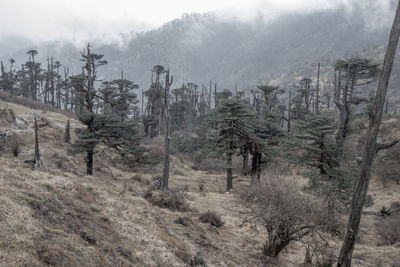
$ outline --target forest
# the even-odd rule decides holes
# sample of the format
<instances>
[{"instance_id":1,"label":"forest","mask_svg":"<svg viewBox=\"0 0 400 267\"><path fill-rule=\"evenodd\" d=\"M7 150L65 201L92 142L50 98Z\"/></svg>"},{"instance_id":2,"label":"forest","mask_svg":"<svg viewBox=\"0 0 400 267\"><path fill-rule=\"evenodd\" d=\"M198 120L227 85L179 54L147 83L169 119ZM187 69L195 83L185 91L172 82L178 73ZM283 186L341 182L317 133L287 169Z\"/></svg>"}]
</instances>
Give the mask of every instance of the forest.
<instances>
[{"instance_id":1,"label":"forest","mask_svg":"<svg viewBox=\"0 0 400 267\"><path fill-rule=\"evenodd\" d=\"M380 60L363 55L339 58L329 65L325 62L303 63L312 69L310 74L281 82L272 80L248 86L233 85L229 88L220 85L215 77L182 82L186 78L174 73L174 65L150 65L146 78L149 86L126 79L133 76L121 68L118 75L109 79L107 54L97 53L96 45L89 43L80 50L80 57L72 59L80 66L78 72L51 55L42 55L46 60L38 60L41 51L33 49L26 51L26 62L18 62L12 58L2 60L0 78L0 152L5 166L0 180L3 185L12 186L23 178L9 178L15 175L38 175L50 180L56 177L75 177L73 191L81 179L87 179L79 186L114 183L122 185L123 191L110 198L126 197L140 206L152 205L156 211L146 211L137 218L151 218L149 225L161 220L160 210L168 210L171 217L192 212L196 206L195 196L222 198L225 205L218 213L212 202L202 214L180 215L171 224L183 227L195 227L194 219L211 226L202 230L217 235L229 228L260 228L252 241L256 243L250 262L218 262L218 257L206 250L213 245L200 244L198 251L176 253L179 241L173 241L173 227L166 222L157 228L165 228L167 246L179 260L167 263L152 256L151 260L134 250L145 243L125 250L124 231L130 232L128 225L116 230L107 224L111 219L97 215L108 203L85 210L84 205L69 212L68 207L87 202L94 206L97 201L92 189L76 189L80 195L77 199L49 186L39 190L47 190L43 198L27 187L13 193L9 201L22 201L34 211L32 217L42 220L44 240L65 240L57 231L77 235L89 246L96 247L106 255L102 262L71 256L72 250L62 243L46 244L29 257L36 257L34 265L73 266L352 266L398 266L400 259L394 254L383 263L363 261L363 256L352 257L359 243L364 242L362 216L373 216L377 222L373 232L380 246L387 246L398 252L400 212L399 198L395 195L384 205L368 192L371 183L375 184L375 177L384 177L384 186L398 188L400 169L397 103L389 97L388 89L400 33L400 7L398 5L384 55ZM6 241L0 243L0 265L18 266L25 262L10 261L4 249L11 237L0 230L0 234ZM186 176L191 181L190 172L202 173L194 192L176 177ZM12 229L5 203L0 210L0 222ZM295 246L301 247L300 256L290 262L286 257ZM222 209L240 207L232 222ZM180 174L176 169L178 164L189 165L191 170ZM103 178L110 174L102 168L119 173L111 178ZM58 127L59 132L53 141L52 132ZM221 180L218 191L213 178ZM395 126L387 127L387 121L396 121ZM208 253L217 259L207 261ZM79 221L76 227L67 221ZM11 176L11 169L21 170ZM149 181L139 176L149 174ZM107 216L119 209L117 205ZM226 239L225 244L237 241ZM60 188L69 187L67 181ZM184 237L175 233L177 240ZM196 235L193 228L188 234ZM57 201L51 198L58 194Z\"/></svg>"}]
</instances>

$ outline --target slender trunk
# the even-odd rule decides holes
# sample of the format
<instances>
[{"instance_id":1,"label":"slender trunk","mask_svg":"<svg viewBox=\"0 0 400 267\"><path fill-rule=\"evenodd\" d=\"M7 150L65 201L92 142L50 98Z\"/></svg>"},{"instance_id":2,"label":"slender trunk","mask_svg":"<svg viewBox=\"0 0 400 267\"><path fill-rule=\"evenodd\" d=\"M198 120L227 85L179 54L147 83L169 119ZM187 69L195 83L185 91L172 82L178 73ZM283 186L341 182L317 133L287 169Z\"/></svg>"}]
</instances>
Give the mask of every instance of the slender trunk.
<instances>
[{"instance_id":1,"label":"slender trunk","mask_svg":"<svg viewBox=\"0 0 400 267\"><path fill-rule=\"evenodd\" d=\"M243 150L242 155L243 159L243 163L242 172L244 176L247 176L249 172L249 149L245 147Z\"/></svg>"},{"instance_id":2,"label":"slender trunk","mask_svg":"<svg viewBox=\"0 0 400 267\"><path fill-rule=\"evenodd\" d=\"M172 80L170 83L169 74L169 70L167 70L166 75L165 91L164 100L164 113L165 130L164 128L165 133L164 144L164 152L163 173L163 178L162 187L163 191L168 189L169 175L169 167L170 161L169 163L170 151L170 128L169 123L168 104L169 92L169 88L172 83Z\"/></svg>"},{"instance_id":3,"label":"slender trunk","mask_svg":"<svg viewBox=\"0 0 400 267\"><path fill-rule=\"evenodd\" d=\"M38 135L38 128L36 116L34 118L34 124L35 142L35 150L33 166L35 168L42 168L42 162L40 158L39 142Z\"/></svg>"},{"instance_id":4,"label":"slender trunk","mask_svg":"<svg viewBox=\"0 0 400 267\"><path fill-rule=\"evenodd\" d=\"M70 144L71 144L70 131L70 120L68 120L67 123L65 131L65 143Z\"/></svg>"},{"instance_id":5,"label":"slender trunk","mask_svg":"<svg viewBox=\"0 0 400 267\"><path fill-rule=\"evenodd\" d=\"M232 167L232 153L233 152L229 151L226 153L227 157L227 162L226 160L227 168L227 186L226 191L229 192L233 189L233 184Z\"/></svg>"},{"instance_id":6,"label":"slender trunk","mask_svg":"<svg viewBox=\"0 0 400 267\"><path fill-rule=\"evenodd\" d=\"M87 175L93 175L93 152L92 150L88 150L87 153Z\"/></svg>"},{"instance_id":7,"label":"slender trunk","mask_svg":"<svg viewBox=\"0 0 400 267\"><path fill-rule=\"evenodd\" d=\"M400 2L399 0L390 36L384 62L373 107L370 113L370 118L369 127L367 131L366 142L364 149L360 173L353 193L352 203L347 228L337 265L339 267L350 267L355 243L357 238L362 211L363 206L366 198L373 165L377 152L380 148L376 143L380 125L382 119L383 111L388 85L389 82L400 34Z\"/></svg>"},{"instance_id":8,"label":"slender trunk","mask_svg":"<svg viewBox=\"0 0 400 267\"><path fill-rule=\"evenodd\" d=\"M320 63L318 63L318 69L317 80L316 97L316 104L315 102L316 108L316 114L319 114L319 98L320 82Z\"/></svg>"}]
</instances>

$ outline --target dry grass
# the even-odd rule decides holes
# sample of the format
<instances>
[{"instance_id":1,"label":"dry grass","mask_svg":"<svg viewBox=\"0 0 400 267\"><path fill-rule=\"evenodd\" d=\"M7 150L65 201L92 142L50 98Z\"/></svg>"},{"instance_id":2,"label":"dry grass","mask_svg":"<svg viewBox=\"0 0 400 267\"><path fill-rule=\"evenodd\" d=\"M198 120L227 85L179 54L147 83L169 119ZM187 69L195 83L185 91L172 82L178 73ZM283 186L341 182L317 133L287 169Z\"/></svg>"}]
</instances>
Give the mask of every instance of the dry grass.
<instances>
[{"instance_id":1,"label":"dry grass","mask_svg":"<svg viewBox=\"0 0 400 267\"><path fill-rule=\"evenodd\" d=\"M121 169L110 163L113 154L101 147L95 157L95 177L84 176L84 155L70 156L64 154L68 147L62 140L67 116L49 111L45 113L15 104L8 104L16 116L16 122L2 125L2 130L17 134L21 138L20 153L17 159L10 153L1 153L0 181L0 266L43 266L47 265L68 266L182 266L200 266L206 262L208 266L296 266L304 260L305 249L302 244L295 242L273 262L265 262L261 252L267 234L263 225L255 223L243 225L248 209L235 197L235 193L225 194L225 175L191 169L192 162L171 156L170 186L174 191L187 187L184 199L190 210L184 211L174 211L151 204L142 197L148 189L153 173L161 174L161 165L139 168L134 171ZM356 245L354 266L390 266L399 262L400 248L395 246L377 246L378 238L375 229L379 217L367 215L362 218L360 242ZM33 155L33 132L32 123L33 113L46 118L51 124L39 130L41 154L44 165L43 170L33 171L22 162L26 159L31 159ZM383 206L389 207L394 200L400 198L400 184L385 188L374 182L369 191L374 198L374 205L368 209L378 210ZM224 226L218 228L199 221L200 215L211 209L223 218ZM234 189L238 190L249 185L249 178L239 176L234 181ZM341 240L331 240L333 251L336 255ZM292 176L293 181L307 182L304 177ZM71 129L79 126L78 121L71 119ZM72 139L76 138L71 130Z\"/></svg>"}]
</instances>

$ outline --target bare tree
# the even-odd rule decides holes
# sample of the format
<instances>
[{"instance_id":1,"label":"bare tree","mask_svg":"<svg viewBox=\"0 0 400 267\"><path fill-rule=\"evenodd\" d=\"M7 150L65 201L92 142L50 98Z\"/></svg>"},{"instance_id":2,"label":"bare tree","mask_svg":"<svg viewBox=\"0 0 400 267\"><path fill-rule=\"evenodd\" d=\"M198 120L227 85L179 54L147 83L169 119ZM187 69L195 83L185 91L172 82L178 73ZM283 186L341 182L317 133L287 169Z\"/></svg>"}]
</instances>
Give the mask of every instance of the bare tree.
<instances>
[{"instance_id":1,"label":"bare tree","mask_svg":"<svg viewBox=\"0 0 400 267\"><path fill-rule=\"evenodd\" d=\"M170 142L170 131L168 107L169 95L169 91L170 87L172 84L173 80L173 76L172 76L170 81L169 72L169 68L166 72L165 88L164 103L164 117L165 127L164 132L165 136L164 143L164 152L163 173L162 190L164 190L168 189L169 175L169 170Z\"/></svg>"},{"instance_id":2,"label":"bare tree","mask_svg":"<svg viewBox=\"0 0 400 267\"><path fill-rule=\"evenodd\" d=\"M67 144L71 144L70 131L70 120L68 120L67 123L65 131L65 143Z\"/></svg>"},{"instance_id":3,"label":"bare tree","mask_svg":"<svg viewBox=\"0 0 400 267\"><path fill-rule=\"evenodd\" d=\"M377 153L379 150L388 148L396 144L399 140L394 140L384 143L377 142L377 138L382 118L385 101L389 82L400 34L400 0L399 2L390 35L382 70L379 81L378 87L372 108L369 115L370 119L366 137L366 143L364 149L360 173L356 183L353 195L351 208L348 223L337 266L340 267L350 267L351 265L353 250L357 238L362 211L363 206L366 198L374 161Z\"/></svg>"},{"instance_id":4,"label":"bare tree","mask_svg":"<svg viewBox=\"0 0 400 267\"><path fill-rule=\"evenodd\" d=\"M42 167L42 162L40 158L39 142L38 133L38 126L37 122L36 115L34 115L34 155L34 159L32 160L26 160L25 163L33 164L32 165L33 169L43 168Z\"/></svg>"}]
</instances>

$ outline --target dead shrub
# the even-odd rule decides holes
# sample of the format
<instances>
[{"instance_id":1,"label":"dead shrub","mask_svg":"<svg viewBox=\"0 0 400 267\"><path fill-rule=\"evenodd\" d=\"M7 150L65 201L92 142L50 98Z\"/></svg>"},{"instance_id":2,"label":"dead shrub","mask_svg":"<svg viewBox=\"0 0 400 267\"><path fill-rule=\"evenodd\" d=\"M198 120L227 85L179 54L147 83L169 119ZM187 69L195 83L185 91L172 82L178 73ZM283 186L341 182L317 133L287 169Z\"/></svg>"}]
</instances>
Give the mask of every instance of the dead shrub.
<instances>
[{"instance_id":1,"label":"dead shrub","mask_svg":"<svg viewBox=\"0 0 400 267\"><path fill-rule=\"evenodd\" d=\"M400 202L393 202L389 210L390 212L390 216L384 216L376 226L379 237L378 245L380 246L389 245L393 245L400 242L400 226L399 228L400 220Z\"/></svg>"},{"instance_id":2,"label":"dead shrub","mask_svg":"<svg viewBox=\"0 0 400 267\"><path fill-rule=\"evenodd\" d=\"M143 181L142 177L138 174L132 177L133 182L134 181L141 182L143 182Z\"/></svg>"},{"instance_id":3,"label":"dead shrub","mask_svg":"<svg viewBox=\"0 0 400 267\"><path fill-rule=\"evenodd\" d=\"M199 220L204 223L209 223L214 226L216 227L220 227L224 225L224 223L222 220L220 215L213 211L208 211L204 213L203 213L199 216Z\"/></svg>"},{"instance_id":4,"label":"dead shrub","mask_svg":"<svg viewBox=\"0 0 400 267\"><path fill-rule=\"evenodd\" d=\"M148 190L145 195L144 198L154 205L162 208L166 208L172 211L188 211L189 207L186 201L186 199L185 195L182 191L174 190L167 190L163 191L155 190Z\"/></svg>"},{"instance_id":5,"label":"dead shrub","mask_svg":"<svg viewBox=\"0 0 400 267\"><path fill-rule=\"evenodd\" d=\"M342 226L334 209L329 205L301 192L301 188L292 181L285 177L277 175L272 175L258 183L251 186L246 190L243 190L240 195L249 205L251 212L250 217L256 218L265 226L268 233L267 240L263 247L263 252L265 256L275 257L293 241L300 241L307 242L304 237L313 236L318 237L323 235L322 233L327 232L333 235L337 235L341 232Z\"/></svg>"},{"instance_id":6,"label":"dead shrub","mask_svg":"<svg viewBox=\"0 0 400 267\"><path fill-rule=\"evenodd\" d=\"M207 263L203 255L199 252L197 252L195 256L190 260L190 267L200 266L203 267L207 267Z\"/></svg>"},{"instance_id":7,"label":"dead shrub","mask_svg":"<svg viewBox=\"0 0 400 267\"><path fill-rule=\"evenodd\" d=\"M149 159L149 163L154 165L159 163L162 161L164 153L163 145L153 144L149 146L149 151L147 152Z\"/></svg>"},{"instance_id":8,"label":"dead shrub","mask_svg":"<svg viewBox=\"0 0 400 267\"><path fill-rule=\"evenodd\" d=\"M18 157L21 151L21 147L22 143L21 139L18 135L14 134L7 138L7 143L9 148L11 152L14 157Z\"/></svg>"},{"instance_id":9,"label":"dead shrub","mask_svg":"<svg viewBox=\"0 0 400 267\"><path fill-rule=\"evenodd\" d=\"M191 219L187 217L181 217L177 218L174 222L178 224L180 224L184 226L188 226L191 222Z\"/></svg>"}]
</instances>

